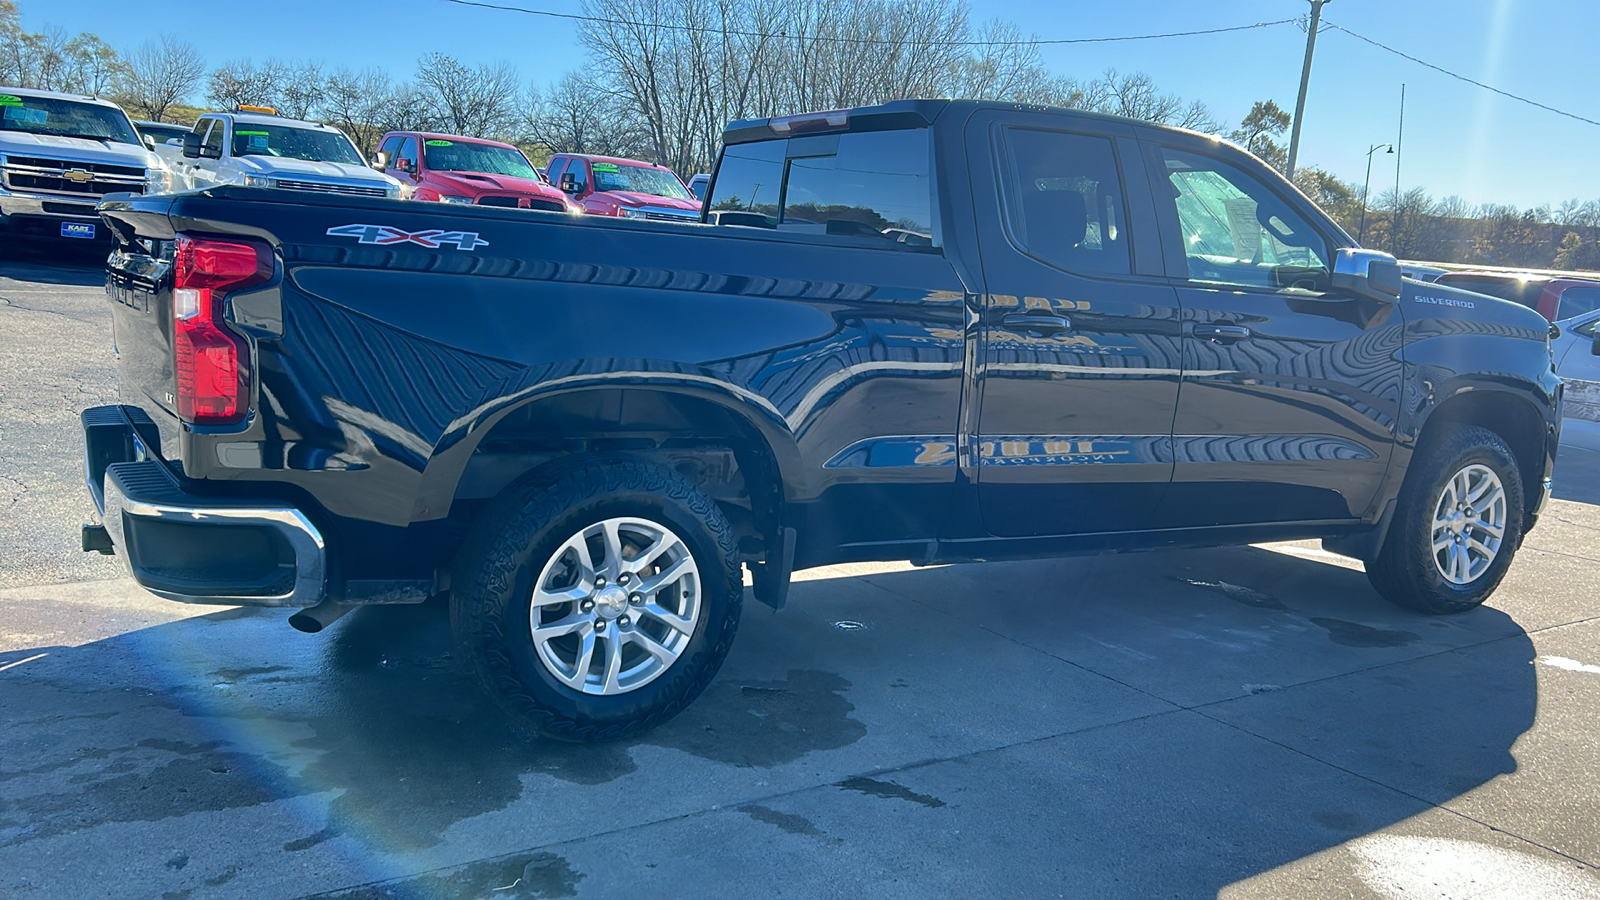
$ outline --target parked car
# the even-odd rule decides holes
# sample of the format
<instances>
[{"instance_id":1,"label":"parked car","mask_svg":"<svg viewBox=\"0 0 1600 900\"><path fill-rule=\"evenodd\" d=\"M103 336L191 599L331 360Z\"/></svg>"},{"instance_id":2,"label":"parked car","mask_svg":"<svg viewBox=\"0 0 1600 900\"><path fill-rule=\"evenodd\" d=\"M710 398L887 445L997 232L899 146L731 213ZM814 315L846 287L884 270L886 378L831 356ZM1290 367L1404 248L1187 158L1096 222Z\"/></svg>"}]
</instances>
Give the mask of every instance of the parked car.
<instances>
[{"instance_id":1,"label":"parked car","mask_svg":"<svg viewBox=\"0 0 1600 900\"><path fill-rule=\"evenodd\" d=\"M168 165L144 144L128 115L116 104L94 97L0 86L0 233L7 239L86 242L110 240L94 208L104 195L115 193L155 193L169 189L171 181Z\"/></svg>"},{"instance_id":2,"label":"parked car","mask_svg":"<svg viewBox=\"0 0 1600 900\"><path fill-rule=\"evenodd\" d=\"M190 127L178 124L154 122L142 120L135 120L134 125L139 134L149 148L153 150L159 146L166 145L173 140L181 141L182 137L191 130Z\"/></svg>"},{"instance_id":3,"label":"parked car","mask_svg":"<svg viewBox=\"0 0 1600 900\"><path fill-rule=\"evenodd\" d=\"M107 265L124 402L83 413L87 483L104 523L85 527L84 546L123 554L138 582L163 597L195 603L304 607L290 622L314 632L361 603L417 601L446 590L464 657L490 693L528 729L567 740L607 740L654 726L682 710L714 677L739 623L745 565L755 599L781 608L793 569L869 559L940 563L1311 538L1364 561L1373 586L1392 601L1433 614L1473 609L1492 593L1545 505L1559 436L1561 385L1552 366L1549 323L1515 303L1404 279L1394 258L1362 248L1267 164L1210 136L1097 114L973 101L902 101L848 112L736 122L726 129L709 205L771 225L726 227L589 216L563 220L474 205L453 209L355 196L315 196L291 207L265 192L231 188L103 205L122 244ZM150 257L152 241L175 245L174 266ZM924 246L885 229L930 236Z\"/></svg>"},{"instance_id":4,"label":"parked car","mask_svg":"<svg viewBox=\"0 0 1600 900\"><path fill-rule=\"evenodd\" d=\"M1587 382L1586 391L1595 395L1594 403L1600 403L1600 332L1600 308L1572 318L1562 325L1562 335L1553 341L1552 350L1558 373L1568 384L1569 391L1574 382Z\"/></svg>"},{"instance_id":5,"label":"parked car","mask_svg":"<svg viewBox=\"0 0 1600 900\"><path fill-rule=\"evenodd\" d=\"M683 222L700 221L701 206L674 173L666 167L622 158L576 154L556 154L546 168L551 181L592 215Z\"/></svg>"},{"instance_id":6,"label":"parked car","mask_svg":"<svg viewBox=\"0 0 1600 900\"><path fill-rule=\"evenodd\" d=\"M521 151L511 144L454 135L422 132L390 132L381 139L379 156L373 165L400 182L411 199L459 204L506 207L561 212L581 212L583 208L543 180Z\"/></svg>"},{"instance_id":7,"label":"parked car","mask_svg":"<svg viewBox=\"0 0 1600 900\"><path fill-rule=\"evenodd\" d=\"M183 139L181 147L165 146L161 151L172 163L173 171L185 189L199 189L227 185L255 188L273 188L309 193L398 198L401 194L401 182L369 167L351 140L341 130L327 125L281 117L266 108L242 107L234 112L203 113Z\"/></svg>"},{"instance_id":8,"label":"parked car","mask_svg":"<svg viewBox=\"0 0 1600 900\"><path fill-rule=\"evenodd\" d=\"M1436 282L1511 301L1536 310L1549 321L1561 323L1600 308L1600 279L1588 279L1580 277L1561 277L1523 273L1487 271L1461 271L1444 273Z\"/></svg>"},{"instance_id":9,"label":"parked car","mask_svg":"<svg viewBox=\"0 0 1600 900\"><path fill-rule=\"evenodd\" d=\"M692 176L687 185L691 194L696 201L703 203L710 183L710 175L706 173L700 173Z\"/></svg>"}]
</instances>

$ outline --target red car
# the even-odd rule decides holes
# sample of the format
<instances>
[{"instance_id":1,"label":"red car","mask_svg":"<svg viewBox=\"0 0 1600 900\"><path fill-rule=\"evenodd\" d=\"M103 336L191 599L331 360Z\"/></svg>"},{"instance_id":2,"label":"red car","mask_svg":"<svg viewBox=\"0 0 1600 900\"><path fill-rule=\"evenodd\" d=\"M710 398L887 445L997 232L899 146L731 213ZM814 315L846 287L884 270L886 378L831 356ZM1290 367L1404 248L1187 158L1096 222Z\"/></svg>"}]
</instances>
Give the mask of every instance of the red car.
<instances>
[{"instance_id":1,"label":"red car","mask_svg":"<svg viewBox=\"0 0 1600 900\"><path fill-rule=\"evenodd\" d=\"M377 167L401 181L411 199L573 213L581 212L582 208L539 177L533 165L515 146L493 141L454 135L414 132L390 132L382 139Z\"/></svg>"},{"instance_id":2,"label":"red car","mask_svg":"<svg viewBox=\"0 0 1600 900\"><path fill-rule=\"evenodd\" d=\"M1562 322L1600 308L1600 281L1592 279L1494 271L1452 271L1439 276L1435 282L1512 301L1534 309L1551 322Z\"/></svg>"},{"instance_id":3,"label":"red car","mask_svg":"<svg viewBox=\"0 0 1600 900\"><path fill-rule=\"evenodd\" d=\"M574 200L581 203L586 213L604 216L685 222L699 222L701 206L674 172L666 167L630 159L580 154L558 154L552 158L547 168L548 178Z\"/></svg>"}]
</instances>

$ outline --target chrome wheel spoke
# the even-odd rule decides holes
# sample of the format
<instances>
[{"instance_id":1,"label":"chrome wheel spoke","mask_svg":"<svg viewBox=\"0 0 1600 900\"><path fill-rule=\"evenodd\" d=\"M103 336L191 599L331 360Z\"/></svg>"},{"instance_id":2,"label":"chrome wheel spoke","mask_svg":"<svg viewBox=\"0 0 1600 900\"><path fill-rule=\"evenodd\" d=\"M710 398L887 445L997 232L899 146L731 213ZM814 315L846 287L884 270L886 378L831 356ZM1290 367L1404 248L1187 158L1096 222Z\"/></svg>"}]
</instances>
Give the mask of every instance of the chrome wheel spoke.
<instances>
[{"instance_id":1,"label":"chrome wheel spoke","mask_svg":"<svg viewBox=\"0 0 1600 900\"><path fill-rule=\"evenodd\" d=\"M622 550L619 520L609 519L601 524L606 561L603 568L607 576L613 579L622 572Z\"/></svg>"},{"instance_id":2,"label":"chrome wheel spoke","mask_svg":"<svg viewBox=\"0 0 1600 900\"><path fill-rule=\"evenodd\" d=\"M577 603L588 597L593 591L593 581L586 577L576 584L568 588L557 590L538 589L534 592L532 603L534 607L548 606L569 603Z\"/></svg>"},{"instance_id":3,"label":"chrome wheel spoke","mask_svg":"<svg viewBox=\"0 0 1600 900\"><path fill-rule=\"evenodd\" d=\"M532 636L535 642L541 642L588 629L592 630L593 616L579 611L553 622L535 625L532 630Z\"/></svg>"},{"instance_id":4,"label":"chrome wheel spoke","mask_svg":"<svg viewBox=\"0 0 1600 900\"><path fill-rule=\"evenodd\" d=\"M578 650L571 672L562 671L552 666L547 665L556 676L570 687L580 690L584 689L594 652L596 637L592 626L582 631Z\"/></svg>"},{"instance_id":5,"label":"chrome wheel spoke","mask_svg":"<svg viewBox=\"0 0 1600 900\"><path fill-rule=\"evenodd\" d=\"M692 569L696 568L691 557L686 555L671 564L658 574L643 579L640 584L639 591L647 597L653 596L667 586L677 581L683 577Z\"/></svg>"},{"instance_id":6,"label":"chrome wheel spoke","mask_svg":"<svg viewBox=\"0 0 1600 900\"><path fill-rule=\"evenodd\" d=\"M1473 526L1478 530L1486 533L1498 540L1503 538L1504 534L1504 526L1481 519Z\"/></svg>"},{"instance_id":7,"label":"chrome wheel spoke","mask_svg":"<svg viewBox=\"0 0 1600 900\"><path fill-rule=\"evenodd\" d=\"M618 679L621 672L622 650L622 642L614 629L605 637L606 651L601 689L601 693L608 694L619 693Z\"/></svg>"},{"instance_id":8,"label":"chrome wheel spoke","mask_svg":"<svg viewBox=\"0 0 1600 900\"><path fill-rule=\"evenodd\" d=\"M669 665L677 659L678 654L646 633L635 631L630 636L630 641L643 649L660 662Z\"/></svg>"},{"instance_id":9,"label":"chrome wheel spoke","mask_svg":"<svg viewBox=\"0 0 1600 900\"><path fill-rule=\"evenodd\" d=\"M675 631L687 636L691 635L695 624L693 619L681 616L660 606L654 602L648 602L639 609L653 620L660 622Z\"/></svg>"},{"instance_id":10,"label":"chrome wheel spoke","mask_svg":"<svg viewBox=\"0 0 1600 900\"><path fill-rule=\"evenodd\" d=\"M663 532L651 545L641 551L632 560L627 560L624 566L624 571L637 574L642 572L653 566L658 559L669 551L676 549L679 543L675 536Z\"/></svg>"}]
</instances>

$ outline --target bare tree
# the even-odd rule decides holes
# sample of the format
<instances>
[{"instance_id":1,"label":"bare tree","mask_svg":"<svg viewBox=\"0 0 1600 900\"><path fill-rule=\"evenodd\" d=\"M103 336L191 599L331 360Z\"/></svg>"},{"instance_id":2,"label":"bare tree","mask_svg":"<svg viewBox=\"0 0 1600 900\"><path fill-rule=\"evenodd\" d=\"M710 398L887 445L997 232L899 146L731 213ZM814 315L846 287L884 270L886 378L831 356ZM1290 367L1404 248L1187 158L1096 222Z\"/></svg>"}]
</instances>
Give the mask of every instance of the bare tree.
<instances>
[{"instance_id":1,"label":"bare tree","mask_svg":"<svg viewBox=\"0 0 1600 900\"><path fill-rule=\"evenodd\" d=\"M576 73L569 73L545 92L530 87L523 102L523 138L526 142L539 145L554 153L568 152L628 156L636 154L645 146L637 118L631 116L623 101L608 88Z\"/></svg>"},{"instance_id":2,"label":"bare tree","mask_svg":"<svg viewBox=\"0 0 1600 900\"><path fill-rule=\"evenodd\" d=\"M494 138L511 136L518 118L516 104L519 94L519 78L514 68L504 63L470 68L451 56L436 52L425 55L418 63L416 82L426 93L430 102L431 116L441 127L458 134Z\"/></svg>"},{"instance_id":3,"label":"bare tree","mask_svg":"<svg viewBox=\"0 0 1600 900\"><path fill-rule=\"evenodd\" d=\"M322 118L342 129L369 158L373 154L394 110L395 87L386 72L373 66L357 71L341 67L326 79L319 111Z\"/></svg>"},{"instance_id":4,"label":"bare tree","mask_svg":"<svg viewBox=\"0 0 1600 900\"><path fill-rule=\"evenodd\" d=\"M223 109L233 109L241 105L265 105L273 102L280 90L282 75L279 65L271 59L259 66L249 59L235 59L224 62L212 71L209 78L207 99L215 107Z\"/></svg>"},{"instance_id":5,"label":"bare tree","mask_svg":"<svg viewBox=\"0 0 1600 900\"><path fill-rule=\"evenodd\" d=\"M280 63L280 81L271 105L278 109L281 114L296 119L307 119L323 102L327 89L327 81L321 62L305 62Z\"/></svg>"},{"instance_id":6,"label":"bare tree","mask_svg":"<svg viewBox=\"0 0 1600 900\"><path fill-rule=\"evenodd\" d=\"M162 122L168 109L184 100L198 87L205 72L204 60L194 46L171 35L163 34L158 41L145 43L128 58L128 67L119 89L126 102L145 117Z\"/></svg>"}]
</instances>

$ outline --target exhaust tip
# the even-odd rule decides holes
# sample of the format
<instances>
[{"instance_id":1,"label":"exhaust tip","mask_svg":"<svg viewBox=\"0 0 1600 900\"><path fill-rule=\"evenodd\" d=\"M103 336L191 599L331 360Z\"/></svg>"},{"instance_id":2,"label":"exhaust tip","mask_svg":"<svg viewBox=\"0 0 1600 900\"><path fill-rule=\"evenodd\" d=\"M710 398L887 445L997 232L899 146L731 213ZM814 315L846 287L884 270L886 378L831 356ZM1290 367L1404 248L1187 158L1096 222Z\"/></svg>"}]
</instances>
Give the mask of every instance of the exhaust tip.
<instances>
[{"instance_id":1,"label":"exhaust tip","mask_svg":"<svg viewBox=\"0 0 1600 900\"><path fill-rule=\"evenodd\" d=\"M327 628L351 610L353 606L325 601L316 606L304 609L291 615L288 621L290 626L303 633L316 634Z\"/></svg>"}]
</instances>

